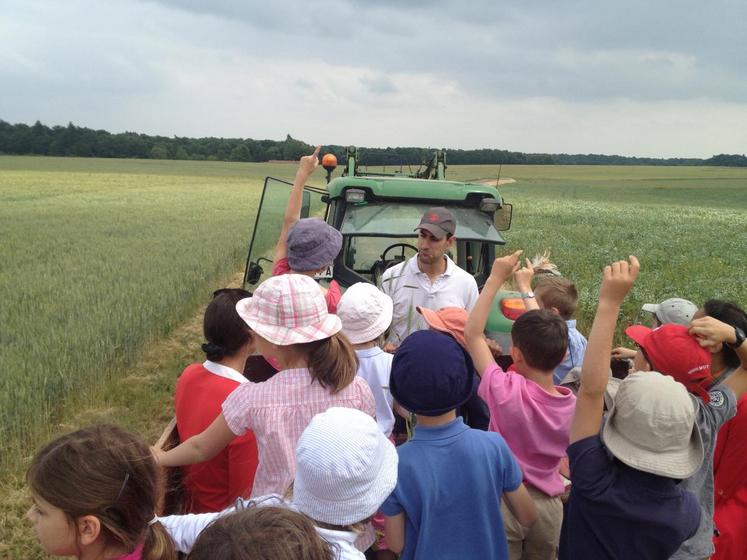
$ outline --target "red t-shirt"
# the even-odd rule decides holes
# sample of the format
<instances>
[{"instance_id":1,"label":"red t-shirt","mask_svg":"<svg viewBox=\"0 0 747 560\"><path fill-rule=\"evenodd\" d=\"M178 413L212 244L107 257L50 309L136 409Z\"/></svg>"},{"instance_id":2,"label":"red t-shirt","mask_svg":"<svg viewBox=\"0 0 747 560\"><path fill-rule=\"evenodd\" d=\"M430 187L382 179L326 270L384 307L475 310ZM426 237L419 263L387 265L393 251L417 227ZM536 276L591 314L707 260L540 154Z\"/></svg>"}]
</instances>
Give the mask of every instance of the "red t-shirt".
<instances>
[{"instance_id":1,"label":"red t-shirt","mask_svg":"<svg viewBox=\"0 0 747 560\"><path fill-rule=\"evenodd\" d=\"M719 431L714 456L714 477L715 497L714 524L720 535L714 538L715 554L710 558L720 560L739 560L747 558L747 481L744 476L747 471L747 453L745 453L744 443L747 439L747 396L743 396L738 403L736 416L724 424Z\"/></svg>"},{"instance_id":2,"label":"red t-shirt","mask_svg":"<svg viewBox=\"0 0 747 560\"><path fill-rule=\"evenodd\" d=\"M235 439L214 458L206 462L183 467L185 485L187 493L186 513L218 512L227 507L238 497L250 497L258 461L258 452L255 437L251 431ZM218 375L206 369L204 364L192 364L183 371L177 382L175 394L175 407L179 437L181 442L202 432L222 413L221 405L229 394L240 385L239 381Z\"/></svg>"},{"instance_id":3,"label":"red t-shirt","mask_svg":"<svg viewBox=\"0 0 747 560\"><path fill-rule=\"evenodd\" d=\"M332 280L329 285L325 294L325 298L329 313L336 313L336 309L342 294L338 283L334 280ZM291 272L287 257L278 260L273 266L272 273L273 276L277 276L289 273Z\"/></svg>"}]
</instances>

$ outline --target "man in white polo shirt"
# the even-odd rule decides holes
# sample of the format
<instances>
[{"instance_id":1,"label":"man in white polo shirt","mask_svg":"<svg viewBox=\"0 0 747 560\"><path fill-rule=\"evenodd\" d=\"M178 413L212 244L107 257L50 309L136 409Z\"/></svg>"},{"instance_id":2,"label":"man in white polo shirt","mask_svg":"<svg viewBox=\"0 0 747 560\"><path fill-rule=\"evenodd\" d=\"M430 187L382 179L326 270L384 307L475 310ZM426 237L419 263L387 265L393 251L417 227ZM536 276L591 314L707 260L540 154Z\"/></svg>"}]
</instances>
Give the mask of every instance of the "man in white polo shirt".
<instances>
[{"instance_id":1,"label":"man in white polo shirt","mask_svg":"<svg viewBox=\"0 0 747 560\"><path fill-rule=\"evenodd\" d=\"M435 311L443 307L456 306L470 311L478 298L478 290L476 282L472 275L457 266L446 254L455 242L456 221L452 213L444 207L435 207L426 211L419 225L415 228L419 233L417 244L418 253L406 261L386 270L381 278L381 290L392 298L394 305L394 312L387 342L387 350L395 349L411 332L428 329L428 325L416 308L421 306Z\"/></svg>"}]
</instances>

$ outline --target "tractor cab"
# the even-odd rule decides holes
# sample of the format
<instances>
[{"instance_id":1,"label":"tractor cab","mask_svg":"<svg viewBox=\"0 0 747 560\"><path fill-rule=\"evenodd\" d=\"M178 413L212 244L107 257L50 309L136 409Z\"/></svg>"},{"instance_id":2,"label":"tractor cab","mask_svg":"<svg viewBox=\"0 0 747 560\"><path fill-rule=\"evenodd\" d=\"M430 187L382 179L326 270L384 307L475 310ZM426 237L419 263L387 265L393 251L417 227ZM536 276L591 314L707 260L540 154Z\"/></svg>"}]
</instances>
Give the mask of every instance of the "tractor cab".
<instances>
[{"instance_id":1,"label":"tractor cab","mask_svg":"<svg viewBox=\"0 0 747 560\"><path fill-rule=\"evenodd\" d=\"M451 257L456 264L474 276L478 286L482 287L487 278L496 255L496 246L507 243L502 233L510 227L512 206L505 202L496 188L488 185L449 181L445 179L445 153L437 152L422 172L411 175L360 172L356 148L348 148L347 163L341 177L331 178L336 162L327 155L323 160L328 179L327 190L305 186L301 217L319 217L341 232L343 237L342 249L333 263L319 278L322 283L334 279L344 288L358 282L369 282L379 285L384 270L417 254L417 233L414 229L427 209L436 206L446 207L454 214L457 223L456 238ZM272 267L272 253L280 232L291 183L268 177L265 182L247 259L243 284L248 289L270 275ZM510 345L510 330L512 322L525 308L517 293L503 292L496 302L487 326L488 334L506 350Z\"/></svg>"}]
</instances>

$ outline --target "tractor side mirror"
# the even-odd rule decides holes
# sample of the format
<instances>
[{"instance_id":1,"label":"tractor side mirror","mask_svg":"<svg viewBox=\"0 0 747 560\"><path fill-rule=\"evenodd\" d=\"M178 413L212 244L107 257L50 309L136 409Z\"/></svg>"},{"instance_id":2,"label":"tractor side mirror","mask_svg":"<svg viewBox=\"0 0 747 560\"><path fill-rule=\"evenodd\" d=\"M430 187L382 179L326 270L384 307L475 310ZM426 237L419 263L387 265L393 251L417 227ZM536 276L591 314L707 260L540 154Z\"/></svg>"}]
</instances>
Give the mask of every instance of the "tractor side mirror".
<instances>
[{"instance_id":1,"label":"tractor side mirror","mask_svg":"<svg viewBox=\"0 0 747 560\"><path fill-rule=\"evenodd\" d=\"M494 222L495 226L498 231L505 231L509 229L511 225L512 219L512 204L508 203L504 203L495 213L494 218Z\"/></svg>"},{"instance_id":2,"label":"tractor side mirror","mask_svg":"<svg viewBox=\"0 0 747 560\"><path fill-rule=\"evenodd\" d=\"M258 283L264 271L260 265L256 262L251 262L248 267L246 272L245 279L245 284L254 285Z\"/></svg>"}]
</instances>

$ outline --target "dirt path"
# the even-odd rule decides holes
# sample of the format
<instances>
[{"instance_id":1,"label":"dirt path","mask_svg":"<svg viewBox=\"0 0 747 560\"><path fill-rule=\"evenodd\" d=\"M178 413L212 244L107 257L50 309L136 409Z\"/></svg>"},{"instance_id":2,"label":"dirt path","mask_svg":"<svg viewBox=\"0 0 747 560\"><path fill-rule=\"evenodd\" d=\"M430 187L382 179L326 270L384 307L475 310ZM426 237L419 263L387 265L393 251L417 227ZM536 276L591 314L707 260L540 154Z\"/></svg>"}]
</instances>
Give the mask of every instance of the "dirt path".
<instances>
[{"instance_id":1,"label":"dirt path","mask_svg":"<svg viewBox=\"0 0 747 560\"><path fill-rule=\"evenodd\" d=\"M509 178L504 178L502 179L483 179L476 181L476 183L485 185L490 186L497 186L507 184L515 183L517 179Z\"/></svg>"}]
</instances>

